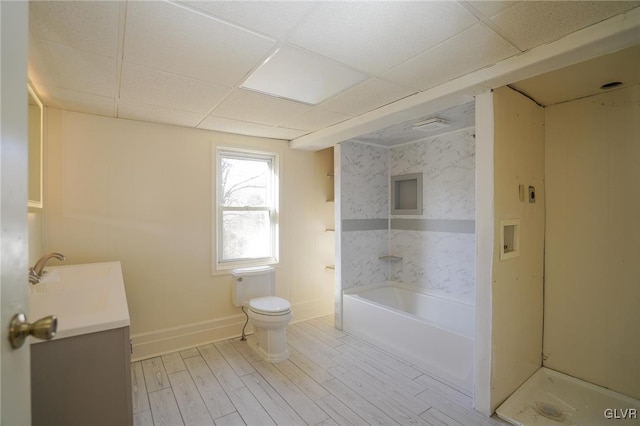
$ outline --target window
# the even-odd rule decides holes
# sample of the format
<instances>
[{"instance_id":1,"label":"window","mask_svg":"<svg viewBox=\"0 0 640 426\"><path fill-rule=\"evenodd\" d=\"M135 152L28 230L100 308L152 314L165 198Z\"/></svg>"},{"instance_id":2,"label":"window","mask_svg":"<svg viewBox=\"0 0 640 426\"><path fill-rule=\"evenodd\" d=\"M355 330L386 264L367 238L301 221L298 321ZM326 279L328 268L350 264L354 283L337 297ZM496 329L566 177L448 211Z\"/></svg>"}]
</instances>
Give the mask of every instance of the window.
<instances>
[{"instance_id":1,"label":"window","mask_svg":"<svg viewBox=\"0 0 640 426\"><path fill-rule=\"evenodd\" d=\"M219 149L217 153L217 269L226 269L238 266L251 266L277 263L278 245L277 187L278 171L276 154L239 150Z\"/></svg>"}]
</instances>

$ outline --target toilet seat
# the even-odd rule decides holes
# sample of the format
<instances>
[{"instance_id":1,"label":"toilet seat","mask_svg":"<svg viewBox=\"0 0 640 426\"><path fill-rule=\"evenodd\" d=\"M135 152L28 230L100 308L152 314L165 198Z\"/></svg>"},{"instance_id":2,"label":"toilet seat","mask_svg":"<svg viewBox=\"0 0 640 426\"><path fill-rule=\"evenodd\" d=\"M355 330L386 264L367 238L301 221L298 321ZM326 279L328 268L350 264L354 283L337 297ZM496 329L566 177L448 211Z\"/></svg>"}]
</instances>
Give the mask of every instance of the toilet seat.
<instances>
[{"instance_id":1,"label":"toilet seat","mask_svg":"<svg viewBox=\"0 0 640 426\"><path fill-rule=\"evenodd\" d=\"M285 299L272 296L268 296L264 297L260 297L249 300L249 310L254 313L269 316L280 316L289 314L291 311L291 304Z\"/></svg>"}]
</instances>

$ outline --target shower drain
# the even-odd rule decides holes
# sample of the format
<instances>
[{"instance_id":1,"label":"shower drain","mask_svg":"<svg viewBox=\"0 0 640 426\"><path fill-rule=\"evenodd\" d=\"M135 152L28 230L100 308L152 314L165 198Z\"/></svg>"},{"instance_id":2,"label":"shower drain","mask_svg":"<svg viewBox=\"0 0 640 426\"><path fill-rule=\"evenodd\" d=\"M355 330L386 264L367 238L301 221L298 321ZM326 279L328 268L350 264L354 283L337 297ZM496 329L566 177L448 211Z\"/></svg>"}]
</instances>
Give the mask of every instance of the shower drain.
<instances>
[{"instance_id":1,"label":"shower drain","mask_svg":"<svg viewBox=\"0 0 640 426\"><path fill-rule=\"evenodd\" d=\"M556 407L548 403L544 402L536 401L534 408L537 413L549 419L553 420L557 422L563 422L567 420L567 413L560 410Z\"/></svg>"}]
</instances>

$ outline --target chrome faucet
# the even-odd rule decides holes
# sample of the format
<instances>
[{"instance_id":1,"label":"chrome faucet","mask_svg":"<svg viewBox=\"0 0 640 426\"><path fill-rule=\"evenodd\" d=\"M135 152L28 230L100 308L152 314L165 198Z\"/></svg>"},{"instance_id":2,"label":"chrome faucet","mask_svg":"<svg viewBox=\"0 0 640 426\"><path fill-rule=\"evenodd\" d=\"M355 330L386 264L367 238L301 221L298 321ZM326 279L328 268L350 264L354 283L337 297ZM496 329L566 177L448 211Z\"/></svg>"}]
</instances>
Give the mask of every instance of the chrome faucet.
<instances>
[{"instance_id":1,"label":"chrome faucet","mask_svg":"<svg viewBox=\"0 0 640 426\"><path fill-rule=\"evenodd\" d=\"M60 262L66 259L64 255L59 253L54 252L45 255L38 260L34 266L29 269L29 282L32 284L38 284L46 272L45 267L46 263L52 258L57 258Z\"/></svg>"}]
</instances>

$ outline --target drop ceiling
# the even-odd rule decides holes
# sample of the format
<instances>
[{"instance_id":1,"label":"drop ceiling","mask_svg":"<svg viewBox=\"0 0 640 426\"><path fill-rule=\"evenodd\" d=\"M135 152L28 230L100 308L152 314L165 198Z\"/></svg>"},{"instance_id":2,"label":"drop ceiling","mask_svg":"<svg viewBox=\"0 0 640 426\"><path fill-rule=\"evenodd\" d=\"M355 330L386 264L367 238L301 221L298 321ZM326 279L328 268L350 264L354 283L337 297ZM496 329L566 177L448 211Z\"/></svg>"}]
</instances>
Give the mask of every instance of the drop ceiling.
<instances>
[{"instance_id":1,"label":"drop ceiling","mask_svg":"<svg viewBox=\"0 0 640 426\"><path fill-rule=\"evenodd\" d=\"M545 107L599 94L604 92L626 88L640 84L640 44L611 54L605 55L510 84L509 86ZM380 130L360 135L348 140L374 144L388 147L404 143L408 143L475 126L475 102L468 102L417 118L386 127ZM421 129L415 125L431 118L441 118L446 126L432 130ZM609 82L617 82L621 84L609 89L601 87Z\"/></svg>"},{"instance_id":2,"label":"drop ceiling","mask_svg":"<svg viewBox=\"0 0 640 426\"><path fill-rule=\"evenodd\" d=\"M438 86L453 79L497 63L639 6L639 1L566 2L454 1L307 2L269 1L168 2L156 1L86 2L46 1L30 3L29 80L46 106L100 115L256 136L292 140L349 120ZM303 84L301 90L284 83L284 94L277 98L242 86L278 52L286 52L289 63L299 63L300 73L289 81ZM313 95L311 102L290 101L303 89ZM323 78L331 72L344 77ZM303 70L312 63L313 72Z\"/></svg>"}]
</instances>

